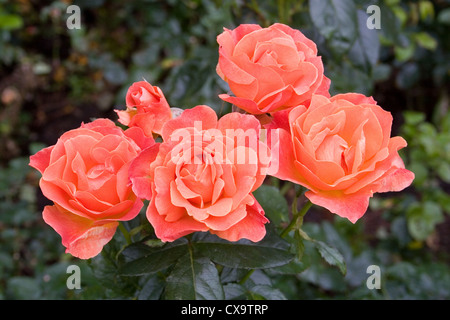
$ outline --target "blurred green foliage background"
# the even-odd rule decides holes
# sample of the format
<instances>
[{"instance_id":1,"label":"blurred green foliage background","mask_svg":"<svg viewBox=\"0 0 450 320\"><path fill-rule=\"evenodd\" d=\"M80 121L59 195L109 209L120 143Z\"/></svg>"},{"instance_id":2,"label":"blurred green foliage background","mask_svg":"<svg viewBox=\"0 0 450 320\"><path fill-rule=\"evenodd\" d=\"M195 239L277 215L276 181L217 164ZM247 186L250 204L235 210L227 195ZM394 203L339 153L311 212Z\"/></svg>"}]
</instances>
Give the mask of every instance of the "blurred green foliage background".
<instances>
[{"instance_id":1,"label":"blurred green foliage background","mask_svg":"<svg viewBox=\"0 0 450 320\"><path fill-rule=\"evenodd\" d=\"M162 88L171 107L189 108L205 103L221 114L231 111L216 95L230 90L215 72L218 56L216 37L225 27L231 29L242 23L256 23L265 27L276 22L282 22L300 30L317 44L325 66L325 73L332 81L332 93L357 92L373 96L380 105L394 115L393 135L402 135L410 144L401 152L406 166L417 175L413 185L401 193L375 195L366 215L354 225L319 208L312 210L305 218L305 228L309 234L333 244L345 256L348 273L344 276L336 269L323 262L311 248L305 247L305 263L310 267L295 276L258 272L256 277L278 289L277 295L265 298L311 299L319 298L412 299L450 299L450 118L449 108L450 68L450 1L364 0L284 0L258 1L228 0L110 1L100 0L66 1L0 0L0 299L51 299L156 298L158 294L137 282L125 285L115 276L115 282L105 281L115 274L114 265L104 263L108 258L108 246L104 255L91 261L80 261L65 254L59 235L43 222L40 211L48 203L38 188L39 173L28 167L28 157L43 147L54 144L61 134L97 117L117 118L112 110L125 108L125 91L134 82L144 79ZM382 277L381 289L370 290L365 286L367 266L380 265ZM71 263L80 266L82 274L81 289L70 290L66 288L67 268ZM81 8L81 29L68 30L66 9L72 3ZM380 30L367 28L367 7L376 4L380 9ZM121 239L117 236L109 246L119 246Z\"/></svg>"}]
</instances>

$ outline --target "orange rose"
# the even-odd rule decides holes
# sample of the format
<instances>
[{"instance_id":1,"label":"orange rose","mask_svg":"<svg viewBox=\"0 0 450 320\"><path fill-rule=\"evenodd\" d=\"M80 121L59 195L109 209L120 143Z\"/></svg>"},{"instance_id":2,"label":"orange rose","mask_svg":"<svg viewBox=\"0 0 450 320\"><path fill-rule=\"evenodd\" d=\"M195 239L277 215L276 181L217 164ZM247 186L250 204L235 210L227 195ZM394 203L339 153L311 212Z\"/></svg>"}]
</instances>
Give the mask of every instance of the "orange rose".
<instances>
[{"instance_id":1,"label":"orange rose","mask_svg":"<svg viewBox=\"0 0 450 320\"><path fill-rule=\"evenodd\" d=\"M172 118L170 107L166 100L164 95L160 88L152 85L146 81L139 81L130 86L126 95L126 102L127 108L125 111L115 110L119 117L119 122L127 126L132 127L136 126L141 128L147 136L152 136L153 133L160 134L163 124L168 120Z\"/></svg>"},{"instance_id":2,"label":"orange rose","mask_svg":"<svg viewBox=\"0 0 450 320\"><path fill-rule=\"evenodd\" d=\"M260 124L254 116L235 113L230 113L218 120L215 112L206 105L185 110L178 118L168 121L163 128L162 135L164 142L144 150L132 163L130 170L130 177L133 184L133 189L139 197L151 200L147 213L147 218L153 226L157 237L164 241L173 241L180 237L196 231L209 231L227 240L234 241L244 238L259 242L264 236L266 219L262 208L255 199L252 194L263 182L268 161L263 163L262 159L270 159L269 151L265 144L259 141Z\"/></svg>"},{"instance_id":3,"label":"orange rose","mask_svg":"<svg viewBox=\"0 0 450 320\"><path fill-rule=\"evenodd\" d=\"M267 28L262 28L258 25L250 24L243 24L233 30L224 29L225 31L216 38L219 44L219 61L217 67L217 74L229 84L234 97L227 94L220 94L220 98L235 105L252 114L258 114L269 113L296 106L310 100L313 93L323 94L329 96L328 90L330 83L329 79L323 75L324 70L321 58L317 56L317 49L315 43L304 36L301 32L283 24L277 23Z\"/></svg>"},{"instance_id":4,"label":"orange rose","mask_svg":"<svg viewBox=\"0 0 450 320\"><path fill-rule=\"evenodd\" d=\"M325 207L332 212L348 219L354 223L367 211L370 197L377 192L399 191L410 185L414 178L414 174L405 168L402 160L398 154L398 150L406 146L406 141L400 137L391 137L392 115L377 105L373 99L360 94L351 93L337 95L329 99L320 95L313 96L308 109L303 106L296 107L289 112L274 114L273 122L267 127L271 129L280 128L278 133L280 153L273 161L278 161L278 170L274 175L279 178L299 184L309 189L306 195L312 203Z\"/></svg>"},{"instance_id":5,"label":"orange rose","mask_svg":"<svg viewBox=\"0 0 450 320\"><path fill-rule=\"evenodd\" d=\"M66 252L82 259L87 259L97 255L113 236L118 225L118 221L124 221L132 219L138 214L144 203L132 192L128 174L130 162L145 148L154 144L154 140L145 136L140 128L131 128L125 131L116 126L113 122L107 119L99 119L87 124L82 124L80 128L68 131L61 136L55 145L44 149L30 157L30 165L41 172L40 187L44 195L54 202L54 206L45 206L43 213L43 219L61 235L63 245L67 248Z\"/></svg>"}]
</instances>

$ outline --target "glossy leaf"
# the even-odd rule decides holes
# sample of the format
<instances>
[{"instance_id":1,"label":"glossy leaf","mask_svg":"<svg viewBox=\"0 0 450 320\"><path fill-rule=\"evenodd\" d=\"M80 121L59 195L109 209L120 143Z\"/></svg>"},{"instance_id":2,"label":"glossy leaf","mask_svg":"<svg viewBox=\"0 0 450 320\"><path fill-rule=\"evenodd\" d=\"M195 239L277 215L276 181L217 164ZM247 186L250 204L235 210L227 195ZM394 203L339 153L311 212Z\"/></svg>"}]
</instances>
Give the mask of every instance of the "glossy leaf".
<instances>
[{"instance_id":1,"label":"glossy leaf","mask_svg":"<svg viewBox=\"0 0 450 320\"><path fill-rule=\"evenodd\" d=\"M159 299L163 291L165 286L165 282L163 280L160 276L156 274L152 274L143 281L144 283L137 297L140 300L155 300Z\"/></svg>"},{"instance_id":2,"label":"glossy leaf","mask_svg":"<svg viewBox=\"0 0 450 320\"><path fill-rule=\"evenodd\" d=\"M120 268L120 274L126 276L136 276L153 273L163 270L169 267L178 260L181 256L187 252L187 244L183 244L172 246L164 247L159 250L155 250L150 253L139 258L128 262Z\"/></svg>"},{"instance_id":3,"label":"glossy leaf","mask_svg":"<svg viewBox=\"0 0 450 320\"><path fill-rule=\"evenodd\" d=\"M268 274L275 274L292 275L299 274L306 270L309 266L309 265L310 264L305 261L299 261L298 259L294 259L290 262L282 266L273 268L267 269Z\"/></svg>"},{"instance_id":4,"label":"glossy leaf","mask_svg":"<svg viewBox=\"0 0 450 320\"><path fill-rule=\"evenodd\" d=\"M245 287L239 284L235 283L230 283L223 286L225 297L226 300L237 299L244 297L246 293L246 291Z\"/></svg>"},{"instance_id":5,"label":"glossy leaf","mask_svg":"<svg viewBox=\"0 0 450 320\"><path fill-rule=\"evenodd\" d=\"M342 255L339 251L332 247L321 241L315 241L317 240L313 241L314 245L319 252L323 259L330 265L338 267L339 271L344 275L346 274L346 265L344 259Z\"/></svg>"},{"instance_id":6,"label":"glossy leaf","mask_svg":"<svg viewBox=\"0 0 450 320\"><path fill-rule=\"evenodd\" d=\"M292 260L294 256L289 250L289 245L282 239L269 235L264 239L258 243L254 243L245 239L235 242L228 242L212 235L206 234L194 244L195 248L200 251L203 255L208 257L213 261L224 266L234 268L240 268L255 269L268 268L280 266L288 263Z\"/></svg>"},{"instance_id":7,"label":"glossy leaf","mask_svg":"<svg viewBox=\"0 0 450 320\"><path fill-rule=\"evenodd\" d=\"M280 290L271 286L267 285L257 285L251 288L250 293L252 294L256 294L267 300L286 300L286 298Z\"/></svg>"},{"instance_id":8,"label":"glossy leaf","mask_svg":"<svg viewBox=\"0 0 450 320\"><path fill-rule=\"evenodd\" d=\"M275 187L263 184L263 185L253 192L253 194L259 203L263 208L268 219L277 226L280 222L284 222L288 221L289 211L289 207L285 197L281 194L279 189Z\"/></svg>"},{"instance_id":9,"label":"glossy leaf","mask_svg":"<svg viewBox=\"0 0 450 320\"><path fill-rule=\"evenodd\" d=\"M327 0L319 1L311 0L309 1L310 11L310 15L313 23L318 30L328 41L331 49L338 57L348 51L356 38L358 28L357 24L356 9L355 5L353 1Z\"/></svg>"},{"instance_id":10,"label":"glossy leaf","mask_svg":"<svg viewBox=\"0 0 450 320\"><path fill-rule=\"evenodd\" d=\"M380 45L378 35L376 29L371 29L367 28L366 22L368 17L366 13L362 10L358 10L357 13L358 28L357 29L357 36L349 52L349 58L352 64L363 70L367 71L371 71L374 66L377 62L379 57Z\"/></svg>"},{"instance_id":11,"label":"glossy leaf","mask_svg":"<svg viewBox=\"0 0 450 320\"><path fill-rule=\"evenodd\" d=\"M204 257L196 258L189 252L177 261L170 274L166 279L167 283L165 290L165 298L172 300L211 300L224 299L225 297L217 269L210 259Z\"/></svg>"}]
</instances>

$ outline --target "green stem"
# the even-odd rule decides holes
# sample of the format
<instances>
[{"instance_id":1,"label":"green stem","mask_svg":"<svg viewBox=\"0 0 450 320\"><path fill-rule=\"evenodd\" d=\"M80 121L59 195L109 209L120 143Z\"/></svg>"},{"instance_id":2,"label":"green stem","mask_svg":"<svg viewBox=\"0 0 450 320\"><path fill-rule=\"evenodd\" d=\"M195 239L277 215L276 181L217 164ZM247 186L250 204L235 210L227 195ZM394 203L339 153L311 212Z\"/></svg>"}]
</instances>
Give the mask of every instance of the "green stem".
<instances>
[{"instance_id":1,"label":"green stem","mask_svg":"<svg viewBox=\"0 0 450 320\"><path fill-rule=\"evenodd\" d=\"M130 234L126 228L123 224L123 223L119 221L119 228L122 233L123 234L125 239L127 243L127 244L131 244L132 242Z\"/></svg>"},{"instance_id":2,"label":"green stem","mask_svg":"<svg viewBox=\"0 0 450 320\"><path fill-rule=\"evenodd\" d=\"M303 207L301 211L297 212L295 212L293 217L289 225L284 229L280 235L281 237L285 237L300 221L311 207L313 204L308 199L308 201ZM294 199L295 202L298 199Z\"/></svg>"},{"instance_id":3,"label":"green stem","mask_svg":"<svg viewBox=\"0 0 450 320\"><path fill-rule=\"evenodd\" d=\"M287 180L280 190L280 192L283 196L284 195L292 188L292 183L288 181Z\"/></svg>"},{"instance_id":4,"label":"green stem","mask_svg":"<svg viewBox=\"0 0 450 320\"><path fill-rule=\"evenodd\" d=\"M258 17L261 21L264 27L268 27L268 23L269 24L266 18L260 9L256 0L252 0L250 4L247 5L247 8L248 7L256 13Z\"/></svg>"},{"instance_id":5,"label":"green stem","mask_svg":"<svg viewBox=\"0 0 450 320\"><path fill-rule=\"evenodd\" d=\"M256 269L252 269L248 271L244 277L240 280L239 284L241 284L241 285L245 283L250 277Z\"/></svg>"},{"instance_id":6,"label":"green stem","mask_svg":"<svg viewBox=\"0 0 450 320\"><path fill-rule=\"evenodd\" d=\"M301 211L297 212L296 208L292 219L290 223L283 231L280 236L284 237L296 226L298 227L301 235L306 239L310 239L308 235L301 230L300 227L302 223L302 220L304 216L311 207L313 204L308 199L308 201L303 207ZM244 284L251 276L255 270L256 269L250 269L239 282L240 285ZM293 202L297 203L296 202L298 198L296 196Z\"/></svg>"},{"instance_id":7,"label":"green stem","mask_svg":"<svg viewBox=\"0 0 450 320\"><path fill-rule=\"evenodd\" d=\"M279 21L282 23L286 23L285 16L285 1L283 0L278 0L278 11Z\"/></svg>"},{"instance_id":8,"label":"green stem","mask_svg":"<svg viewBox=\"0 0 450 320\"><path fill-rule=\"evenodd\" d=\"M308 241L310 241L314 242L315 240L309 237L309 235L301 229L297 230L299 231L300 236L304 239Z\"/></svg>"}]
</instances>

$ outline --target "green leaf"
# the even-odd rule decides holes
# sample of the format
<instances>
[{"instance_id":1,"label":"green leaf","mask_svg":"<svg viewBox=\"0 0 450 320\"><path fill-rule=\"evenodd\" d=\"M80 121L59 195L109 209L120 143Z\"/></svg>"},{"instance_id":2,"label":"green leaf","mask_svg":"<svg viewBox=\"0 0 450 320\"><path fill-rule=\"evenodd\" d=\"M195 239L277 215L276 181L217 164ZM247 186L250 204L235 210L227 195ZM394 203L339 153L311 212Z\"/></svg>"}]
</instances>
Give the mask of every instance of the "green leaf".
<instances>
[{"instance_id":1,"label":"green leaf","mask_svg":"<svg viewBox=\"0 0 450 320\"><path fill-rule=\"evenodd\" d=\"M437 172L440 178L445 181L445 182L450 183L450 164L446 162L440 162L437 168Z\"/></svg>"},{"instance_id":2,"label":"green leaf","mask_svg":"<svg viewBox=\"0 0 450 320\"><path fill-rule=\"evenodd\" d=\"M420 32L413 35L418 44L422 47L429 50L435 50L437 46L438 43L437 40L427 33L425 32Z\"/></svg>"},{"instance_id":3,"label":"green leaf","mask_svg":"<svg viewBox=\"0 0 450 320\"><path fill-rule=\"evenodd\" d=\"M285 196L281 195L279 189L275 187L267 185L263 185L253 192L253 194L259 203L263 207L265 214L273 224L278 225L282 222L287 222L289 214L289 206L287 202Z\"/></svg>"},{"instance_id":4,"label":"green leaf","mask_svg":"<svg viewBox=\"0 0 450 320\"><path fill-rule=\"evenodd\" d=\"M253 287L252 287L249 293L256 294L267 300L286 300L286 298L280 290L271 286L267 285L257 285Z\"/></svg>"},{"instance_id":5,"label":"green leaf","mask_svg":"<svg viewBox=\"0 0 450 320\"><path fill-rule=\"evenodd\" d=\"M415 126L419 124L424 121L425 121L425 114L421 112L413 111L404 111L403 114L405 121L407 125Z\"/></svg>"},{"instance_id":6,"label":"green leaf","mask_svg":"<svg viewBox=\"0 0 450 320\"><path fill-rule=\"evenodd\" d=\"M165 295L166 299L175 300L213 300L224 299L225 295L222 287L217 269L210 259L203 257L193 257L192 252L188 252L178 260L170 274L166 280L167 284L165 290Z\"/></svg>"},{"instance_id":7,"label":"green leaf","mask_svg":"<svg viewBox=\"0 0 450 320\"><path fill-rule=\"evenodd\" d=\"M444 219L441 207L437 204L430 201L426 201L425 203L412 205L409 209L407 213L407 222L408 230L413 238L419 241L424 241L434 230L435 226L439 223L441 223Z\"/></svg>"},{"instance_id":8,"label":"green leaf","mask_svg":"<svg viewBox=\"0 0 450 320\"><path fill-rule=\"evenodd\" d=\"M406 218L403 216L402 216L395 218L391 223L391 232L394 238L399 242L400 246L405 247L411 240L411 238L408 232Z\"/></svg>"},{"instance_id":9,"label":"green leaf","mask_svg":"<svg viewBox=\"0 0 450 320\"><path fill-rule=\"evenodd\" d=\"M416 48L413 42L410 42L407 46L403 47L404 46L395 46L394 50L396 59L401 62L404 62L408 60L412 57L414 53Z\"/></svg>"},{"instance_id":10,"label":"green leaf","mask_svg":"<svg viewBox=\"0 0 450 320\"><path fill-rule=\"evenodd\" d=\"M143 256L136 259L128 262L121 267L119 271L121 275L126 276L136 276L153 273L163 270L173 265L181 256L187 252L187 243L179 243L178 245L174 245L170 244L158 250L154 250L148 249L148 253ZM145 248L141 248L144 252ZM125 255L130 253L125 252ZM135 247L132 248L136 251Z\"/></svg>"},{"instance_id":11,"label":"green leaf","mask_svg":"<svg viewBox=\"0 0 450 320\"><path fill-rule=\"evenodd\" d=\"M436 195L437 201L441 207L444 212L450 213L450 198L446 192L442 190L438 190L440 191L436 191Z\"/></svg>"},{"instance_id":12,"label":"green leaf","mask_svg":"<svg viewBox=\"0 0 450 320\"><path fill-rule=\"evenodd\" d=\"M437 19L439 23L447 25L450 25L450 8L447 8L439 12Z\"/></svg>"},{"instance_id":13,"label":"green leaf","mask_svg":"<svg viewBox=\"0 0 450 320\"><path fill-rule=\"evenodd\" d=\"M138 299L143 300L158 300L160 297L164 289L165 283L157 274L152 274L146 279L144 284L137 297Z\"/></svg>"},{"instance_id":14,"label":"green leaf","mask_svg":"<svg viewBox=\"0 0 450 320\"><path fill-rule=\"evenodd\" d=\"M430 1L420 1L418 5L419 5L419 11L421 19L421 20L425 20L428 18L433 19L434 15L435 15L433 3Z\"/></svg>"},{"instance_id":15,"label":"green leaf","mask_svg":"<svg viewBox=\"0 0 450 320\"><path fill-rule=\"evenodd\" d=\"M205 243L199 243L195 246L200 249L202 253L208 256L217 263L232 268L244 268L253 269L277 267L288 263L293 259L293 255L288 251L280 249L249 244Z\"/></svg>"},{"instance_id":16,"label":"green leaf","mask_svg":"<svg viewBox=\"0 0 450 320\"><path fill-rule=\"evenodd\" d=\"M396 81L397 85L403 89L405 89L410 88L414 86L420 78L420 69L418 64L413 62L408 62L403 65L398 73L397 72ZM424 137L427 138L431 138L429 137Z\"/></svg>"},{"instance_id":17,"label":"green leaf","mask_svg":"<svg viewBox=\"0 0 450 320\"><path fill-rule=\"evenodd\" d=\"M248 299L257 300L265 299L268 300L285 300L286 298L282 292L277 288L276 289L272 281L273 277L272 277L264 271L259 270L255 270L247 280L242 286L245 291L245 294Z\"/></svg>"},{"instance_id":18,"label":"green leaf","mask_svg":"<svg viewBox=\"0 0 450 320\"><path fill-rule=\"evenodd\" d=\"M304 261L300 261L297 259L293 259L292 261L285 265L273 268L267 269L266 273L273 274L293 275L302 273L304 271L309 267L308 263Z\"/></svg>"},{"instance_id":19,"label":"green leaf","mask_svg":"<svg viewBox=\"0 0 450 320\"><path fill-rule=\"evenodd\" d=\"M103 71L104 78L112 84L117 85L123 84L127 79L128 75L127 71L121 62L111 61L105 65L105 67Z\"/></svg>"},{"instance_id":20,"label":"green leaf","mask_svg":"<svg viewBox=\"0 0 450 320\"><path fill-rule=\"evenodd\" d=\"M356 8L353 1L327 0L318 1L316 0L309 0L310 15L313 23L322 35L326 38L330 45L330 49L336 54L340 56L349 50L357 36L357 23Z\"/></svg>"},{"instance_id":21,"label":"green leaf","mask_svg":"<svg viewBox=\"0 0 450 320\"><path fill-rule=\"evenodd\" d=\"M232 268L240 268L255 269L277 267L288 263L293 259L294 255L289 250L289 244L283 239L268 235L267 238L257 243L252 242L244 239L236 242L228 242L212 235L208 235L194 243L194 247L200 251L203 255L208 257L215 262L221 265Z\"/></svg>"},{"instance_id":22,"label":"green leaf","mask_svg":"<svg viewBox=\"0 0 450 320\"><path fill-rule=\"evenodd\" d=\"M354 66L348 61L345 60L341 63L330 61L328 64L328 72L331 82L330 93L334 95L335 94L347 92L356 92L364 94L369 95L372 90L373 85L370 77L367 73L359 69Z\"/></svg>"},{"instance_id":23,"label":"green leaf","mask_svg":"<svg viewBox=\"0 0 450 320\"><path fill-rule=\"evenodd\" d=\"M384 43L404 46L405 45L403 36L405 35L401 31L401 22L400 20L393 11L391 7L383 3L380 3L381 23L382 27L380 31L382 35L382 39Z\"/></svg>"},{"instance_id":24,"label":"green leaf","mask_svg":"<svg viewBox=\"0 0 450 320\"><path fill-rule=\"evenodd\" d=\"M19 15L11 14L1 14L0 17L0 29L11 30L20 29L23 25L23 20Z\"/></svg>"},{"instance_id":25,"label":"green leaf","mask_svg":"<svg viewBox=\"0 0 450 320\"><path fill-rule=\"evenodd\" d=\"M338 231L342 230L337 225L332 223L328 221L324 221L321 223L324 237L325 242L333 244L333 247L337 249L345 257L352 255L352 250L348 242L341 235Z\"/></svg>"},{"instance_id":26,"label":"green leaf","mask_svg":"<svg viewBox=\"0 0 450 320\"><path fill-rule=\"evenodd\" d=\"M7 297L10 299L19 299L19 300L23 299L30 300L39 299L41 292L38 282L34 278L22 276L16 276L8 279L7 284Z\"/></svg>"},{"instance_id":27,"label":"green leaf","mask_svg":"<svg viewBox=\"0 0 450 320\"><path fill-rule=\"evenodd\" d=\"M344 259L342 255L339 251L332 247L321 241L314 240L313 243L316 248L319 252L323 259L330 265L338 267L339 271L344 275L346 274L346 265Z\"/></svg>"},{"instance_id":28,"label":"green leaf","mask_svg":"<svg viewBox=\"0 0 450 320\"><path fill-rule=\"evenodd\" d=\"M131 296L135 292L138 278L122 277L119 272L119 268L123 262L123 256L118 254L122 246L120 242L118 242L116 238L113 238L103 249L101 253L95 257L88 260L88 264L94 276L103 287L103 289L109 289L107 293L108 298L122 298ZM119 237L121 240L123 237Z\"/></svg>"},{"instance_id":29,"label":"green leaf","mask_svg":"<svg viewBox=\"0 0 450 320\"><path fill-rule=\"evenodd\" d=\"M357 37L352 46L349 52L349 58L352 64L356 66L365 71L370 71L374 67L377 62L379 57L380 45L378 34L376 29L370 29L366 26L368 15L363 11L358 9L357 14L358 27L357 32Z\"/></svg>"},{"instance_id":30,"label":"green leaf","mask_svg":"<svg viewBox=\"0 0 450 320\"><path fill-rule=\"evenodd\" d=\"M226 300L237 299L239 299L245 296L247 291L245 287L243 285L235 283L229 283L225 285L224 284L223 288Z\"/></svg>"}]
</instances>

